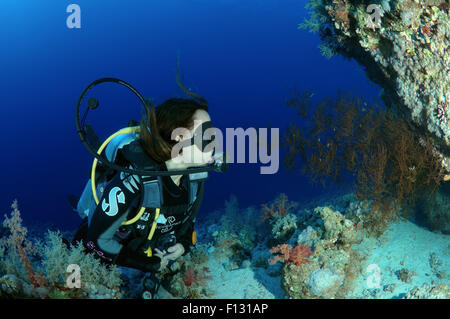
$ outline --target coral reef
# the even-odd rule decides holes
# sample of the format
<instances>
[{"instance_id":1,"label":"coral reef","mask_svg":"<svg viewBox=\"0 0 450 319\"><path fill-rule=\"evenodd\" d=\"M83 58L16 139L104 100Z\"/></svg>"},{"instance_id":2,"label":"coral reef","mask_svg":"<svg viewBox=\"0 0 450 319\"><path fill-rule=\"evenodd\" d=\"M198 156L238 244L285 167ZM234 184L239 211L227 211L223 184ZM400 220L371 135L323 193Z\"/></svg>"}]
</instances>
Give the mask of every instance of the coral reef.
<instances>
[{"instance_id":1,"label":"coral reef","mask_svg":"<svg viewBox=\"0 0 450 319\"><path fill-rule=\"evenodd\" d=\"M414 288L404 296L404 299L450 299L450 286L443 284L435 286L430 285L426 284L422 286Z\"/></svg>"},{"instance_id":2,"label":"coral reef","mask_svg":"<svg viewBox=\"0 0 450 319\"><path fill-rule=\"evenodd\" d=\"M41 263L44 270L45 277L51 286L57 287L66 282L68 274L67 265L78 265L80 270L80 276L81 286L77 296L84 296L91 299L115 299L120 298L123 292L121 292L122 281L120 277L121 273L117 266L113 265L102 265L99 260L92 255L84 252L84 248L81 242L74 246L67 247L62 241L60 233L48 231L46 240L46 244L41 246ZM67 291L70 296L70 290Z\"/></svg>"},{"instance_id":3,"label":"coral reef","mask_svg":"<svg viewBox=\"0 0 450 319\"><path fill-rule=\"evenodd\" d=\"M311 103L310 99L304 95L296 97L300 100L295 104L295 97L291 98L289 106L298 109L307 127L301 131L293 123L285 134L284 145L289 147L284 164L289 169L301 169L303 173L310 176L313 182L321 182L324 186L333 183L343 184L353 178L355 192L359 200L364 200L371 208L371 212L363 218L363 226L376 235L382 234L389 222L394 220L399 216L406 216L412 211L417 200L423 192L434 193L443 182L444 171L440 164L439 158L435 156L430 140L422 137L398 114L375 105L371 106L347 94L341 94L335 99L323 99L316 104ZM428 143L419 143L426 139Z\"/></svg>"},{"instance_id":4,"label":"coral reef","mask_svg":"<svg viewBox=\"0 0 450 319\"><path fill-rule=\"evenodd\" d=\"M314 255L311 251L309 246L303 245L300 242L297 246L293 247L288 244L282 244L274 247L269 250L271 254L281 253L275 256L269 260L270 264L272 265L278 261L282 261L289 264L293 264L298 266L304 263L309 263L308 257Z\"/></svg>"},{"instance_id":5,"label":"coral reef","mask_svg":"<svg viewBox=\"0 0 450 319\"><path fill-rule=\"evenodd\" d=\"M296 215L292 213L297 206L298 208L298 203L289 200L286 194L281 193L270 203L266 203L261 205L262 214L261 219L262 222L268 222L271 228L272 235L274 239L280 241L284 241L291 236L297 227L297 219Z\"/></svg>"},{"instance_id":6,"label":"coral reef","mask_svg":"<svg viewBox=\"0 0 450 319\"><path fill-rule=\"evenodd\" d=\"M318 269L311 273L309 280L309 284L308 285L310 290L315 296L327 298L332 298L336 293L342 283L342 278L337 275L333 274L329 269Z\"/></svg>"},{"instance_id":7,"label":"coral reef","mask_svg":"<svg viewBox=\"0 0 450 319\"><path fill-rule=\"evenodd\" d=\"M238 202L236 196L231 196L229 200L225 202L225 210L219 220L221 226L219 230L213 232L213 237L214 247L219 249L215 250L215 254L226 254L230 259L231 263L228 268L232 269L240 267L243 261L248 260L258 240L258 235L255 222L259 220L258 212L253 206L243 210L239 208Z\"/></svg>"},{"instance_id":8,"label":"coral reef","mask_svg":"<svg viewBox=\"0 0 450 319\"><path fill-rule=\"evenodd\" d=\"M436 253L432 253L430 254L429 263L430 267L433 273L438 279L442 279L447 277L447 275L446 271L441 269L442 263L442 262L439 258Z\"/></svg>"},{"instance_id":9,"label":"coral reef","mask_svg":"<svg viewBox=\"0 0 450 319\"><path fill-rule=\"evenodd\" d=\"M193 268L190 268L186 269L183 275L183 278L185 286L189 287L193 284L202 282L206 280L210 280L213 278L210 276L205 275L211 271L209 271L208 267L204 267L199 271Z\"/></svg>"},{"instance_id":10,"label":"coral reef","mask_svg":"<svg viewBox=\"0 0 450 319\"><path fill-rule=\"evenodd\" d=\"M382 97L386 105L402 114L404 118L414 124L415 130L422 135L432 137L432 144L438 154L442 167L450 174L450 49L450 16L449 3L445 0L427 1L405 0L392 1L382 0L367 1L329 0L310 0L307 6L311 12L311 17L298 26L314 32L318 32L322 40L321 51L328 57L339 54L354 59L365 68L368 78L382 87Z\"/></svg>"},{"instance_id":11,"label":"coral reef","mask_svg":"<svg viewBox=\"0 0 450 319\"><path fill-rule=\"evenodd\" d=\"M449 289L447 276L449 247L444 235L427 231L410 222L401 222L390 225L388 232L379 239L369 238L367 230L361 226L364 218L371 208L351 192L329 199L312 200L301 205L287 201L287 196L279 196L264 206L269 207L280 200L296 208L262 222L261 211L252 206L245 209L239 208L236 197L231 197L225 204L224 208L196 225L200 240L187 254L181 257L159 274L162 284L157 298L366 298L449 298ZM44 242L37 242L22 224L17 204L14 202L12 215L6 217L0 239L0 298L141 298L143 273L134 269L110 267L100 264L93 256L84 254L82 245L73 246L64 243L58 231L48 231ZM378 288L368 287L366 275L373 276L363 271L367 264L377 264L383 277ZM81 288L69 288L67 267L70 263L79 265L81 270ZM290 235L275 238L274 225L289 216L293 216ZM239 235L243 229L248 229L244 233L253 233L254 237ZM20 256L19 247L27 253ZM420 242L414 242L416 237L420 238ZM390 235L389 246L385 246ZM409 246L416 250L407 251ZM420 261L420 268L414 267Z\"/></svg>"},{"instance_id":12,"label":"coral reef","mask_svg":"<svg viewBox=\"0 0 450 319\"><path fill-rule=\"evenodd\" d=\"M289 213L289 214L277 219L273 222L272 233L273 237L276 239L281 240L286 239L290 237L297 227L297 218L295 214L293 214Z\"/></svg>"},{"instance_id":13,"label":"coral reef","mask_svg":"<svg viewBox=\"0 0 450 319\"><path fill-rule=\"evenodd\" d=\"M19 209L16 201L14 201L10 218L6 215L3 224L9 231L9 236L0 237L0 257L1 261L0 276L0 297L32 298L120 298L122 294L121 287L120 271L114 266L103 265L91 255L84 253L82 244L75 246L71 245L67 246L63 241L60 233L49 231L45 243L33 242L27 238L27 228L23 226ZM77 265L80 271L79 286L68 287L67 283L71 274L68 265Z\"/></svg>"},{"instance_id":14,"label":"coral reef","mask_svg":"<svg viewBox=\"0 0 450 319\"><path fill-rule=\"evenodd\" d=\"M353 280L359 273L360 256L352 249L352 245L358 242L357 230L353 222L347 219L341 214L330 207L316 207L312 212L303 211L302 217L308 220L308 224L315 225L306 227L302 231L298 230L292 237L292 241L297 242L300 247L313 247L314 253L309 255L308 262L294 263L285 263L282 270L282 286L287 294L293 298L343 298L351 289Z\"/></svg>"},{"instance_id":15,"label":"coral reef","mask_svg":"<svg viewBox=\"0 0 450 319\"><path fill-rule=\"evenodd\" d=\"M408 221L393 223L381 238L368 237L368 232L362 225L363 219L372 208L350 192L331 197L323 196L305 203L294 205L296 209L258 223L261 211L252 207L244 209L238 207L237 199L233 197L225 203L225 208L209 215L197 225L199 240L196 246L186 255L177 260L163 276L163 286L177 298L401 298L406 296L417 298L426 296L443 298L442 288L448 283L446 273L448 252L441 248L447 245L443 234L434 234ZM250 250L243 255L237 232L243 225L232 225L248 219L244 214L249 214L248 220L254 221L248 225L257 234ZM289 215L296 216L292 234L283 239L274 237L273 224ZM367 281L373 273L366 267L375 263L382 275L379 288L369 287ZM434 235L431 239L437 246L431 247L424 236ZM426 290L417 291L412 288L431 283ZM266 208L277 202L278 197L265 204ZM420 268L415 267L417 260L421 261ZM416 236L421 239L420 243L413 241Z\"/></svg>"},{"instance_id":16,"label":"coral reef","mask_svg":"<svg viewBox=\"0 0 450 319\"><path fill-rule=\"evenodd\" d=\"M42 298L48 295L48 291L45 287L35 288L32 284L25 281L12 274L8 274L0 277L0 298Z\"/></svg>"},{"instance_id":17,"label":"coral reef","mask_svg":"<svg viewBox=\"0 0 450 319\"><path fill-rule=\"evenodd\" d=\"M396 271L396 276L397 274L398 279L406 283L411 283L412 281L412 277L414 276L414 272L412 272L405 268L399 269L401 270Z\"/></svg>"},{"instance_id":18,"label":"coral reef","mask_svg":"<svg viewBox=\"0 0 450 319\"><path fill-rule=\"evenodd\" d=\"M410 298L434 297L443 298L448 280L446 275L448 251L443 251L442 245L447 245L443 234L434 234L410 222L401 221L390 224L389 231L379 238L368 237L369 232L362 226L364 218L371 210L370 204L360 201L356 195L348 191L330 198L326 196L300 204L291 202L295 208L281 215L275 213L273 218L257 223L261 215L254 207L243 209L238 207L237 199L233 197L225 203L225 208L209 216L198 225L199 241L194 249L175 263L179 270L167 274L165 287L173 294L181 298L388 298L401 298L406 296ZM248 255L241 254L242 250L237 233L243 225L232 225L248 219L241 214L250 214L249 220L253 222L248 225L257 233ZM275 239L274 224L290 215L295 216L295 223L289 236ZM366 267L375 263L382 275L379 288L369 287L367 281L374 274ZM273 207L276 212L278 196L261 207ZM429 234L433 235L429 242L439 242L436 247L431 247L425 239ZM427 288L412 288L428 283ZM417 260L421 261L420 268L415 267ZM413 241L417 235L421 242ZM235 254L241 255L237 260Z\"/></svg>"},{"instance_id":19,"label":"coral reef","mask_svg":"<svg viewBox=\"0 0 450 319\"><path fill-rule=\"evenodd\" d=\"M424 193L420 199L417 206L418 212L426 216L427 225L431 230L444 233L445 234L450 234L450 183L447 182L440 187L437 192L429 193Z\"/></svg>"},{"instance_id":20,"label":"coral reef","mask_svg":"<svg viewBox=\"0 0 450 319\"><path fill-rule=\"evenodd\" d=\"M199 298L212 297L212 293L208 287L207 282L213 278L209 275L210 271L207 264L209 258L205 245L197 244L189 253L178 260L169 268L164 271L161 275L163 285L173 296L178 297L191 299L194 298Z\"/></svg>"},{"instance_id":21,"label":"coral reef","mask_svg":"<svg viewBox=\"0 0 450 319\"><path fill-rule=\"evenodd\" d=\"M21 278L23 279L27 278L33 286L35 288L44 287L48 285L48 283L42 275L35 272L28 256L37 254L37 247L31 243L27 238L27 229L22 224L22 220L18 206L17 200L15 200L11 206L12 210L10 217L6 216L2 226L9 230L9 236L6 238L2 238L0 243L3 259L4 257L3 271L20 274ZM26 276L24 273L25 269Z\"/></svg>"},{"instance_id":22,"label":"coral reef","mask_svg":"<svg viewBox=\"0 0 450 319\"><path fill-rule=\"evenodd\" d=\"M278 219L278 218L286 216L291 210L296 208L298 205L297 203L289 201L286 194L280 193L273 203L267 204L263 204L261 208L262 210L261 221L271 220Z\"/></svg>"}]
</instances>

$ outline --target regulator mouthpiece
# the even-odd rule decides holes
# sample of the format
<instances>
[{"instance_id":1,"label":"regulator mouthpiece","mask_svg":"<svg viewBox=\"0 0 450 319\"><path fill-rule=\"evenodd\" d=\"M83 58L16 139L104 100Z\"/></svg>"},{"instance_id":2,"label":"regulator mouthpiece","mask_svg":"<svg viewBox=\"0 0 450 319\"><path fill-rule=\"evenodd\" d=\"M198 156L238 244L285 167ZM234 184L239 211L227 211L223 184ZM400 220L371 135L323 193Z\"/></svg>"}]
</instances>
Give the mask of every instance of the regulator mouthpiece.
<instances>
[{"instance_id":1,"label":"regulator mouthpiece","mask_svg":"<svg viewBox=\"0 0 450 319\"><path fill-rule=\"evenodd\" d=\"M215 155L214 154L213 159L214 161L212 165L215 171L224 173L223 172L227 171L228 167L228 163L226 161L226 153L219 153Z\"/></svg>"}]
</instances>

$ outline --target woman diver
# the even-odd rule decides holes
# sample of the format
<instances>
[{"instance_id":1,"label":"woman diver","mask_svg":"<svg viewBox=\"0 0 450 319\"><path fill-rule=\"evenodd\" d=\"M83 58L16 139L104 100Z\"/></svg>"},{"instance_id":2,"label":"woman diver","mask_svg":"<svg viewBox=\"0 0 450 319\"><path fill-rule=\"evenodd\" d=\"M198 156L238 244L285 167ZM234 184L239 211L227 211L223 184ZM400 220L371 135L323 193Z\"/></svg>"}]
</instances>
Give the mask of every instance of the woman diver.
<instances>
[{"instance_id":1,"label":"woman diver","mask_svg":"<svg viewBox=\"0 0 450 319\"><path fill-rule=\"evenodd\" d=\"M96 181L92 188L89 181L78 203L77 210L84 219L71 242L75 243L82 240L88 251L105 263L138 269L149 274L144 282L144 290L150 291L152 298L160 286L156 274L163 270L181 256L187 253L196 240L196 234L194 230L195 217L202 203L206 171L201 172L201 167L205 167L214 162L214 134L207 134L208 128L213 130L207 104L193 99L171 98L142 115L140 124L133 133L115 137L104 150L105 155L111 162L124 168L158 172L158 174L146 176L133 174L106 167L102 164L90 178ZM185 174L170 175L171 171ZM177 151L174 149L180 145L185 145ZM190 170L197 172L191 174ZM96 200L92 203L93 196ZM100 147L98 154L102 152Z\"/></svg>"}]
</instances>

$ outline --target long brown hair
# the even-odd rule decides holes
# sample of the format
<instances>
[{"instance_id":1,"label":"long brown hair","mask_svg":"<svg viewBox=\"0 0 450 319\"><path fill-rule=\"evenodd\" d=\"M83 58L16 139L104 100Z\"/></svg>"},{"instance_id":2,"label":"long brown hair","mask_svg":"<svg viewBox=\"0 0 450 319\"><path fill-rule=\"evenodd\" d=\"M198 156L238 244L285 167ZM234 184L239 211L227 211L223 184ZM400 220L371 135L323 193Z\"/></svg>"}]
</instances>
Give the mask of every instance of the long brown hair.
<instances>
[{"instance_id":1,"label":"long brown hair","mask_svg":"<svg viewBox=\"0 0 450 319\"><path fill-rule=\"evenodd\" d=\"M198 109L208 111L208 104L202 104L193 99L177 98L170 98L155 108L153 105L150 105L150 110L149 114L144 114L141 119L140 126L140 132L139 136L141 144L150 157L159 163L163 163L171 158L171 151L176 142L170 138L172 133L176 128L183 128L190 129L194 126L193 115Z\"/></svg>"}]
</instances>

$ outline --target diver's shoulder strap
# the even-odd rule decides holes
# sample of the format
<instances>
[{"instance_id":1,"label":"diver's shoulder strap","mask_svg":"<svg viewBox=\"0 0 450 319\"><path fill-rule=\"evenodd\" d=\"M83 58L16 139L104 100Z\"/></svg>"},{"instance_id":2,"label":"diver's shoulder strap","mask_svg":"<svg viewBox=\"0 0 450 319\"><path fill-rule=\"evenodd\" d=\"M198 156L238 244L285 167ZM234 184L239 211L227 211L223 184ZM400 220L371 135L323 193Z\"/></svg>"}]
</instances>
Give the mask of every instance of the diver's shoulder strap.
<instances>
[{"instance_id":1,"label":"diver's shoulder strap","mask_svg":"<svg viewBox=\"0 0 450 319\"><path fill-rule=\"evenodd\" d=\"M201 173L197 173L189 174L189 198L191 207L197 198L198 193L201 182L202 184L208 177L208 172L199 172Z\"/></svg>"}]
</instances>

